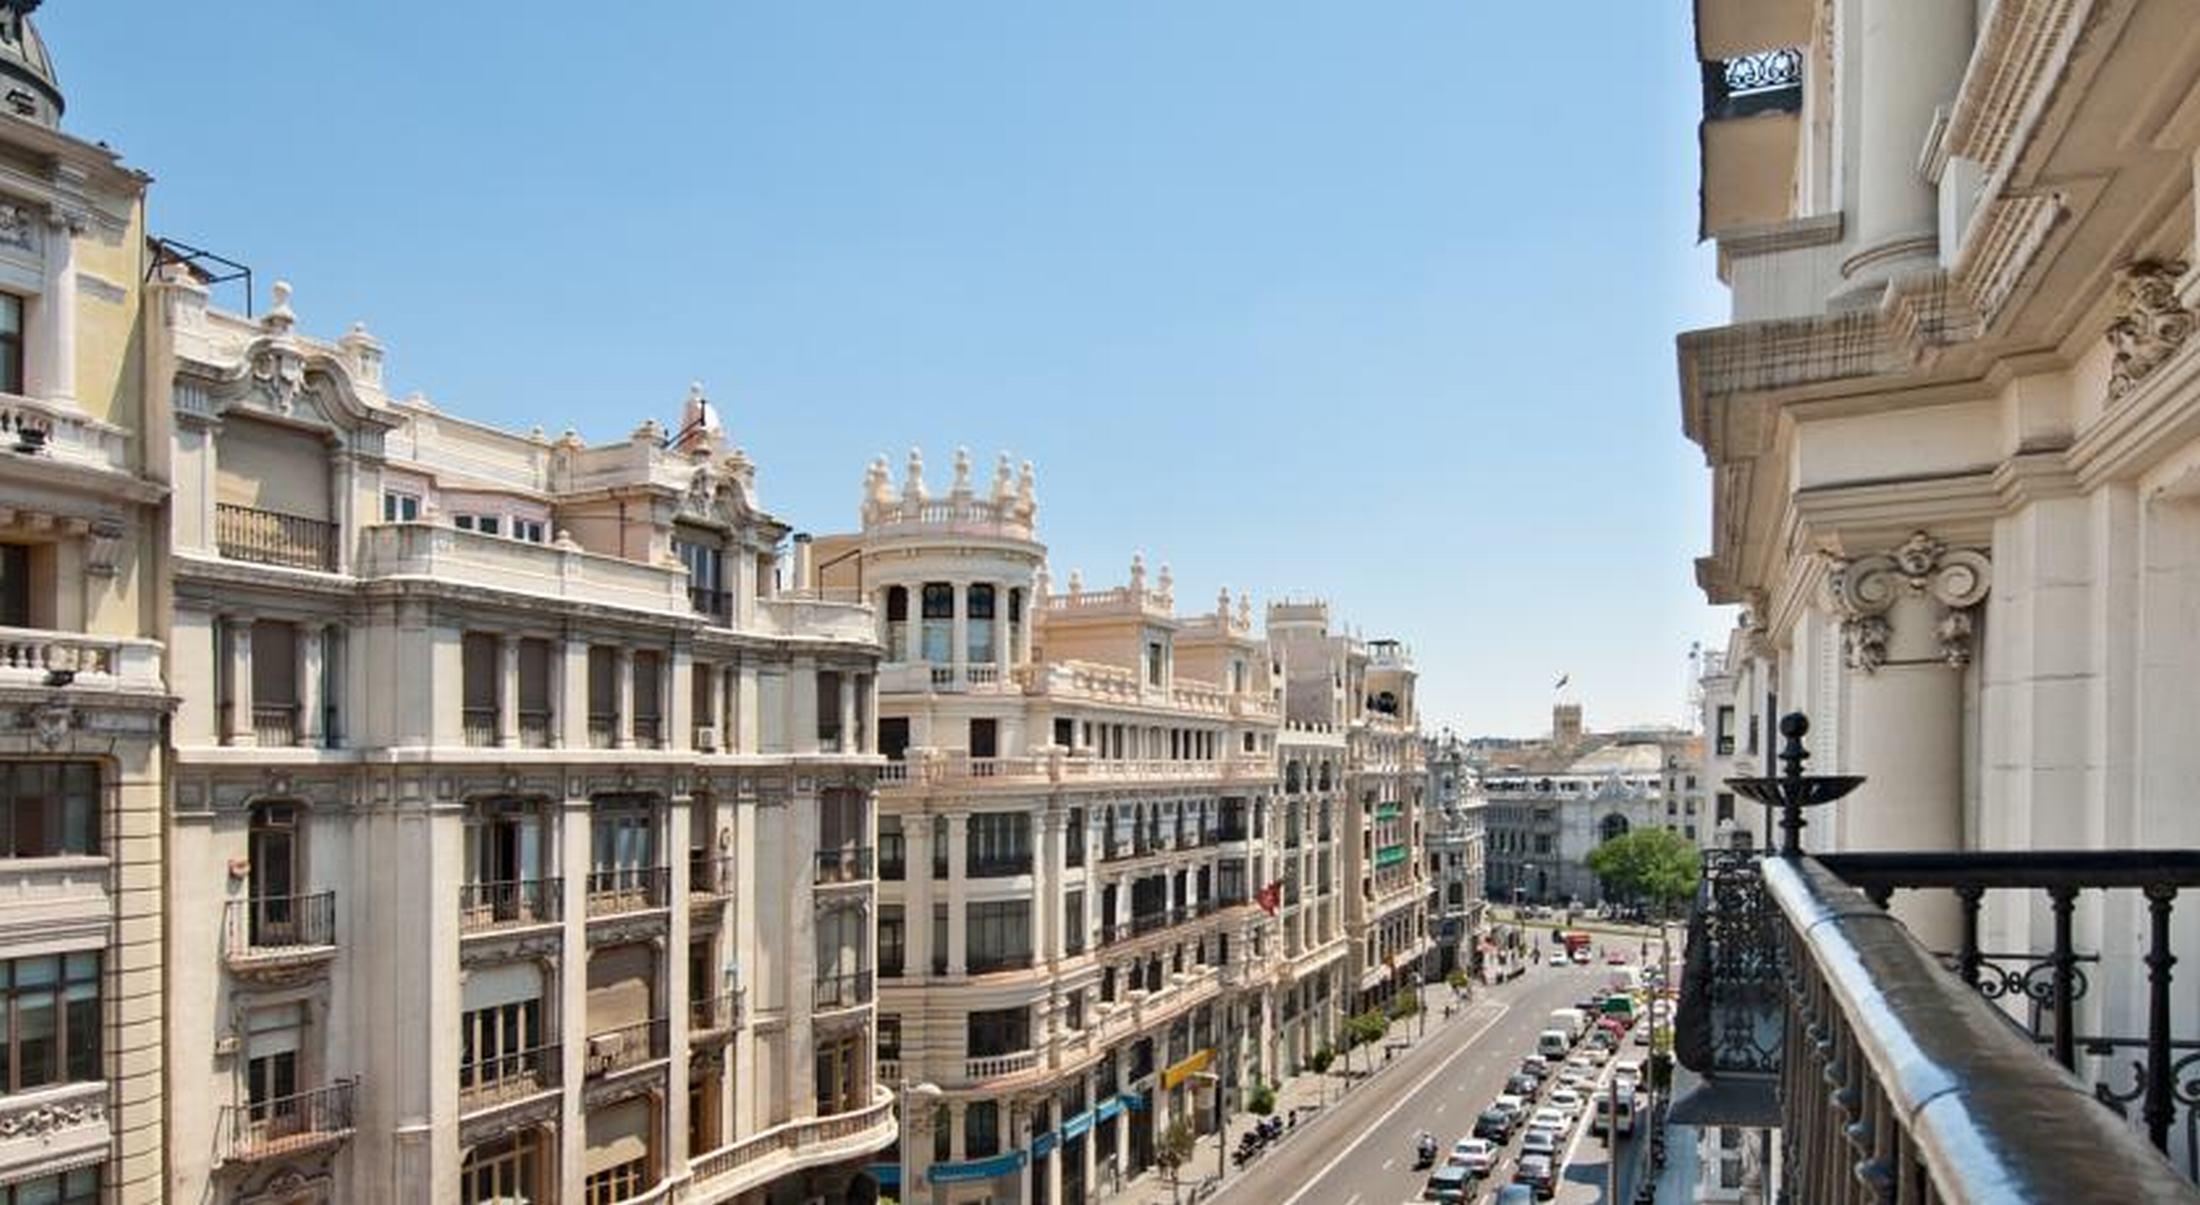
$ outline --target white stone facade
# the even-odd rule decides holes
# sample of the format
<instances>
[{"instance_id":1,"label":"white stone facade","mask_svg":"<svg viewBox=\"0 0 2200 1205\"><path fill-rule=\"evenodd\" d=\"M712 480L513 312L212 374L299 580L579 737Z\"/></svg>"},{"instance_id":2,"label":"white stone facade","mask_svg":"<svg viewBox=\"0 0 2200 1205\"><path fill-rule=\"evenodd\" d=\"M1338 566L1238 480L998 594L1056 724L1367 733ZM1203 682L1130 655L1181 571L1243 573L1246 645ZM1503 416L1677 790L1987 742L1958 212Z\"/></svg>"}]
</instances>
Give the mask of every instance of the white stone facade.
<instances>
[{"instance_id":1,"label":"white stone facade","mask_svg":"<svg viewBox=\"0 0 2200 1205\"><path fill-rule=\"evenodd\" d=\"M1434 974L1478 970L1486 899L1486 796L1467 744L1448 732L1423 742L1428 777L1425 840L1437 950Z\"/></svg>"},{"instance_id":2,"label":"white stone facade","mask_svg":"<svg viewBox=\"0 0 2200 1205\"><path fill-rule=\"evenodd\" d=\"M1484 751L1480 778L1486 798L1489 897L1497 901L1564 905L1606 903L1601 883L1586 863L1589 852L1605 841L1638 828L1665 828L1693 841L1699 838L1700 805L1691 797L1689 783L1694 776L1695 745L1689 734L1667 729L1590 733L1580 727L1578 706L1563 704L1556 708L1552 739Z\"/></svg>"},{"instance_id":3,"label":"white stone facade","mask_svg":"<svg viewBox=\"0 0 2200 1205\"><path fill-rule=\"evenodd\" d=\"M873 687L879 651L868 608L778 590L783 525L759 507L753 464L728 444L698 392L674 436L650 421L608 446L493 430L382 392L382 346L360 327L331 342L298 332L285 286L257 321L210 309L203 287L176 271L156 286L156 401L173 427L174 719L167 1042L173 1091L201 1105L171 1114L169 1200L506 1201L838 1199L894 1132L890 1094L873 1076Z\"/></svg>"}]
</instances>

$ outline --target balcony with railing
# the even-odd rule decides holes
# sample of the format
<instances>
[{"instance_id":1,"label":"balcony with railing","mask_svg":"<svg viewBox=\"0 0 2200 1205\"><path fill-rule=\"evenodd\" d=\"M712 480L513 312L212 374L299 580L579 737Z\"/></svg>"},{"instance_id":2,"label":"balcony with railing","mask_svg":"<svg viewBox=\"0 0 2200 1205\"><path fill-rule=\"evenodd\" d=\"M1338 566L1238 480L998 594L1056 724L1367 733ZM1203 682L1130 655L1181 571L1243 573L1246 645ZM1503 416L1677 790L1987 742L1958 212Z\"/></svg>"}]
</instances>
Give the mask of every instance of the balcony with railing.
<instances>
[{"instance_id":1,"label":"balcony with railing","mask_svg":"<svg viewBox=\"0 0 2200 1205\"><path fill-rule=\"evenodd\" d=\"M553 744L553 713L546 709L533 709L522 707L518 712L520 746L524 748L547 748Z\"/></svg>"},{"instance_id":2,"label":"balcony with railing","mask_svg":"<svg viewBox=\"0 0 2200 1205\"><path fill-rule=\"evenodd\" d=\"M459 1103L462 1113L496 1108L558 1089L561 1085L562 1065L562 1043L550 1043L523 1050L509 1051L461 1063L459 1069Z\"/></svg>"},{"instance_id":3,"label":"balcony with railing","mask_svg":"<svg viewBox=\"0 0 2200 1205\"><path fill-rule=\"evenodd\" d=\"M691 999L689 1005L688 1027L691 1042L702 1042L724 1039L744 1023L745 994L739 990L713 996Z\"/></svg>"},{"instance_id":4,"label":"balcony with railing","mask_svg":"<svg viewBox=\"0 0 2200 1205\"><path fill-rule=\"evenodd\" d=\"M738 860L730 855L713 856L691 856L689 864L689 894L692 903L715 903L732 892Z\"/></svg>"},{"instance_id":5,"label":"balcony with railing","mask_svg":"<svg viewBox=\"0 0 2200 1205\"><path fill-rule=\"evenodd\" d=\"M562 918L563 879L558 877L494 881L480 881L461 884L459 899L459 927L462 935L530 925L554 923Z\"/></svg>"},{"instance_id":6,"label":"balcony with railing","mask_svg":"<svg viewBox=\"0 0 2200 1205\"><path fill-rule=\"evenodd\" d=\"M252 708L252 714L255 744L261 747L288 747L297 744L297 724L298 706L293 703L256 702Z\"/></svg>"},{"instance_id":7,"label":"balcony with railing","mask_svg":"<svg viewBox=\"0 0 2200 1205\"><path fill-rule=\"evenodd\" d=\"M587 728L589 747L595 749L609 749L615 747L618 733L618 718L615 713L593 712L588 715Z\"/></svg>"},{"instance_id":8,"label":"balcony with railing","mask_svg":"<svg viewBox=\"0 0 2200 1205\"><path fill-rule=\"evenodd\" d=\"M352 1137L357 1080L343 1080L327 1086L257 1102L222 1107L218 1126L219 1158L223 1164L239 1164L294 1156L340 1144Z\"/></svg>"},{"instance_id":9,"label":"balcony with railing","mask_svg":"<svg viewBox=\"0 0 2200 1205\"><path fill-rule=\"evenodd\" d=\"M594 918L667 907L670 879L669 868L661 866L598 867L590 872L587 884L587 916Z\"/></svg>"},{"instance_id":10,"label":"balcony with railing","mask_svg":"<svg viewBox=\"0 0 2200 1205\"><path fill-rule=\"evenodd\" d=\"M462 727L464 744L469 747L494 747L498 745L498 713L495 707L467 707L462 709Z\"/></svg>"},{"instance_id":11,"label":"balcony with railing","mask_svg":"<svg viewBox=\"0 0 2200 1205\"><path fill-rule=\"evenodd\" d=\"M592 1079L630 1070L667 1056L669 1037L669 1018L657 1017L589 1034L586 1040L583 1074Z\"/></svg>"},{"instance_id":12,"label":"balcony with railing","mask_svg":"<svg viewBox=\"0 0 2200 1205\"><path fill-rule=\"evenodd\" d=\"M1783 1198L1810 1202L2089 1200L2199 1202L2195 1107L2200 1104L2200 1040L2175 1030L2192 1020L2189 990L2178 1013L2172 922L2180 893L2200 887L2200 850L1983 851L1806 855L1800 850L1804 808L1835 803L1862 780L1804 774L1803 717L1783 719L1783 776L1726 780L1736 791L1781 811L1779 852L1710 851L1690 918L1675 1054L1702 1081L1673 1104L1673 1123L1778 1128ZM1988 905L2020 932L2037 916L2050 936L2047 950L1989 950L1981 937ZM1951 948L1930 950L1888 906L1922 916L1947 907ZM2083 949L2076 920L2081 904L2096 923L2083 931L2123 934L2103 949ZM2144 1032L2113 1033L2120 1021Z\"/></svg>"},{"instance_id":13,"label":"balcony with railing","mask_svg":"<svg viewBox=\"0 0 2200 1205\"><path fill-rule=\"evenodd\" d=\"M814 883L819 886L858 885L873 881L873 850L869 847L844 847L816 851Z\"/></svg>"},{"instance_id":14,"label":"balcony with railing","mask_svg":"<svg viewBox=\"0 0 2200 1205\"><path fill-rule=\"evenodd\" d=\"M255 897L227 901L224 916L224 959L233 972L250 977L285 976L316 970L335 958L336 944L334 891L305 894Z\"/></svg>"},{"instance_id":15,"label":"balcony with railing","mask_svg":"<svg viewBox=\"0 0 2200 1205\"><path fill-rule=\"evenodd\" d=\"M325 521L228 504L216 504L216 541L219 554L226 559L332 573L337 567L337 525Z\"/></svg>"},{"instance_id":16,"label":"balcony with railing","mask_svg":"<svg viewBox=\"0 0 2200 1205\"><path fill-rule=\"evenodd\" d=\"M852 1008L867 1004L873 1000L875 983L872 971L865 970L845 974L820 976L815 980L813 992L813 1011L822 1011Z\"/></svg>"},{"instance_id":17,"label":"balcony with railing","mask_svg":"<svg viewBox=\"0 0 2200 1205\"><path fill-rule=\"evenodd\" d=\"M162 692L162 647L158 642L29 628L0 627L0 687L53 687L57 676L65 676L76 689Z\"/></svg>"}]
</instances>

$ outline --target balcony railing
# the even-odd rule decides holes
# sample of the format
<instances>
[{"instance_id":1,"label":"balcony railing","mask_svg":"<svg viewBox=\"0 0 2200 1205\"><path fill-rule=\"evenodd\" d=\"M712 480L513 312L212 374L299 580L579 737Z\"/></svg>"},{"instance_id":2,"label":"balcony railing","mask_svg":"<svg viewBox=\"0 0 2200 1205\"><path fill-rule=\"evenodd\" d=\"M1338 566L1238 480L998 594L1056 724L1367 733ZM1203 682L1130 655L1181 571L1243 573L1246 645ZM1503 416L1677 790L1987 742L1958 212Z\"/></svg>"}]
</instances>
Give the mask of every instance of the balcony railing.
<instances>
[{"instance_id":1,"label":"balcony railing","mask_svg":"<svg viewBox=\"0 0 2200 1205\"><path fill-rule=\"evenodd\" d=\"M1802 855L1803 807L1836 801L1861 780L1802 775L1801 717L1788 717L1785 777L1728 780L1739 792L1782 807L1782 854L1720 850L1708 855L1691 920L1675 1054L1711 1084L1674 1103L1673 1122L1780 1128L1783 1199L1838 1202L2101 1199L2200 1202L2200 1191L2163 1157L2174 1132L2186 1136L2186 1178L2200 1174L2190 1140L2200 1042L2174 1036L2171 921L2179 889L2200 887L2200 851L1989 851ZM2036 915L2053 931L2051 950L2009 953L1981 947L1981 911L1994 892L2020 928ZM2086 1017L2135 1017L2142 1011L2104 1001L2080 1010L2088 989L2122 979L2144 1001L2145 1035L2083 1033ZM1897 892L1922 917L1947 900L1955 948L1936 954L1885 909ZM2108 932L2134 917L2138 942L2128 926L2107 950L2079 949L2074 918L2082 895Z\"/></svg>"},{"instance_id":2,"label":"balcony railing","mask_svg":"<svg viewBox=\"0 0 2200 1205\"><path fill-rule=\"evenodd\" d=\"M968 1057L965 1061L964 1073L967 1080L977 1082L1028 1071L1037 1066L1039 1061L1039 1051L1034 1050L1001 1055Z\"/></svg>"},{"instance_id":3,"label":"balcony railing","mask_svg":"<svg viewBox=\"0 0 2200 1205\"><path fill-rule=\"evenodd\" d=\"M591 713L588 718L588 738L590 747L596 749L609 749L616 746L618 723L616 714Z\"/></svg>"},{"instance_id":4,"label":"balcony railing","mask_svg":"<svg viewBox=\"0 0 2200 1205\"><path fill-rule=\"evenodd\" d=\"M524 748L548 748L552 743L552 713L548 710L521 708L518 713L520 745Z\"/></svg>"},{"instance_id":5,"label":"balcony railing","mask_svg":"<svg viewBox=\"0 0 2200 1205\"><path fill-rule=\"evenodd\" d=\"M239 1163L287 1156L347 1140L353 1132L356 1080L343 1080L331 1085L286 1096L222 1109L218 1127L220 1160L225 1163Z\"/></svg>"},{"instance_id":6,"label":"balcony railing","mask_svg":"<svg viewBox=\"0 0 2200 1205\"><path fill-rule=\"evenodd\" d=\"M729 1031L740 1027L744 1019L744 993L736 991L690 1001L688 1025L692 1035Z\"/></svg>"},{"instance_id":7,"label":"balcony railing","mask_svg":"<svg viewBox=\"0 0 2200 1205\"><path fill-rule=\"evenodd\" d=\"M637 714L634 719L633 732L635 744L639 747L649 749L661 748L663 744L661 718L655 715Z\"/></svg>"},{"instance_id":8,"label":"balcony railing","mask_svg":"<svg viewBox=\"0 0 2200 1205\"><path fill-rule=\"evenodd\" d=\"M731 893L737 861L730 856L691 856L689 866L689 892L691 897L714 898Z\"/></svg>"},{"instance_id":9,"label":"balcony railing","mask_svg":"<svg viewBox=\"0 0 2200 1205\"><path fill-rule=\"evenodd\" d=\"M690 586L687 590L690 606L697 613L724 622L731 616L732 595L728 591L706 587Z\"/></svg>"},{"instance_id":10,"label":"balcony railing","mask_svg":"<svg viewBox=\"0 0 2200 1205\"><path fill-rule=\"evenodd\" d=\"M988 956L972 955L966 957L966 972L975 975L1029 969L1033 964L1033 956L1029 951Z\"/></svg>"},{"instance_id":11,"label":"balcony railing","mask_svg":"<svg viewBox=\"0 0 2200 1205\"><path fill-rule=\"evenodd\" d=\"M1008 877L1031 874L1034 860L1029 852L1019 854L982 855L972 854L966 859L966 875L973 878Z\"/></svg>"},{"instance_id":12,"label":"balcony railing","mask_svg":"<svg viewBox=\"0 0 2200 1205\"><path fill-rule=\"evenodd\" d=\"M332 948L336 944L334 894L330 891L299 895L267 896L227 901L225 912L225 951L232 960L294 951Z\"/></svg>"},{"instance_id":13,"label":"balcony railing","mask_svg":"<svg viewBox=\"0 0 2200 1205\"><path fill-rule=\"evenodd\" d=\"M216 538L219 554L227 559L333 573L337 562L337 525L325 521L226 504L216 504Z\"/></svg>"},{"instance_id":14,"label":"balcony railing","mask_svg":"<svg viewBox=\"0 0 2200 1205\"><path fill-rule=\"evenodd\" d=\"M463 883L460 888L459 921L461 933L474 933L502 927L557 922L562 916L563 879L557 877Z\"/></svg>"},{"instance_id":15,"label":"balcony railing","mask_svg":"<svg viewBox=\"0 0 2200 1205\"><path fill-rule=\"evenodd\" d=\"M467 747L495 747L498 743L498 713L495 707L482 708L468 707L462 710L463 739Z\"/></svg>"},{"instance_id":16,"label":"balcony railing","mask_svg":"<svg viewBox=\"0 0 2200 1205\"><path fill-rule=\"evenodd\" d=\"M874 977L871 971L859 971L853 973L819 977L815 982L813 994L813 1009L818 1010L849 1008L869 1003L874 997Z\"/></svg>"},{"instance_id":17,"label":"balcony railing","mask_svg":"<svg viewBox=\"0 0 2200 1205\"><path fill-rule=\"evenodd\" d=\"M815 883L819 885L844 884L867 882L873 878L873 850L869 847L848 847L836 849L818 850L815 855Z\"/></svg>"},{"instance_id":18,"label":"balcony railing","mask_svg":"<svg viewBox=\"0 0 2200 1205\"><path fill-rule=\"evenodd\" d=\"M1745 54L1729 60L1703 63L1704 115L1710 121L1768 112L1799 112L1802 103L1803 55L1798 48L1780 48Z\"/></svg>"},{"instance_id":19,"label":"balcony railing","mask_svg":"<svg viewBox=\"0 0 2200 1205\"><path fill-rule=\"evenodd\" d=\"M297 743L297 706L293 703L255 703L252 712L255 743L261 747L288 747Z\"/></svg>"},{"instance_id":20,"label":"balcony railing","mask_svg":"<svg viewBox=\"0 0 2200 1205\"><path fill-rule=\"evenodd\" d=\"M584 1075L594 1078L629 1069L666 1056L669 1031L668 1018L658 1017L591 1034L587 1037L584 1058Z\"/></svg>"},{"instance_id":21,"label":"balcony railing","mask_svg":"<svg viewBox=\"0 0 2200 1205\"><path fill-rule=\"evenodd\" d=\"M504 1053L461 1064L459 1086L461 1110L470 1111L493 1107L556 1089L561 1085L562 1043L551 1043L529 1049Z\"/></svg>"},{"instance_id":22,"label":"balcony railing","mask_svg":"<svg viewBox=\"0 0 2200 1205\"><path fill-rule=\"evenodd\" d=\"M592 918L667 906L670 878L669 869L661 866L646 867L608 867L591 870L587 886L587 915Z\"/></svg>"}]
</instances>

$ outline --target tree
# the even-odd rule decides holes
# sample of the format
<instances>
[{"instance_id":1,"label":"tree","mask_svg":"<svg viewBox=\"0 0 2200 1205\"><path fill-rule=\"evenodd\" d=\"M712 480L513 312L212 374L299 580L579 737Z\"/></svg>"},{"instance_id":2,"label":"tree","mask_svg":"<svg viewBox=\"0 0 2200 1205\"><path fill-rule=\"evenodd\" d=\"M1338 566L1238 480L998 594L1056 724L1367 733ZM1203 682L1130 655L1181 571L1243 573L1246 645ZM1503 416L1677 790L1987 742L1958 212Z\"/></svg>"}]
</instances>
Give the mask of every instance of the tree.
<instances>
[{"instance_id":1,"label":"tree","mask_svg":"<svg viewBox=\"0 0 2200 1205\"><path fill-rule=\"evenodd\" d=\"M1323 1046L1308 1056L1305 1061L1307 1068L1316 1074L1321 1074L1326 1072L1334 1060L1334 1054L1329 1047Z\"/></svg>"},{"instance_id":2,"label":"tree","mask_svg":"<svg viewBox=\"0 0 2200 1205\"><path fill-rule=\"evenodd\" d=\"M1255 1083L1247 1095L1247 1108L1256 1115L1271 1116L1276 1112L1276 1088L1274 1084L1266 1082Z\"/></svg>"},{"instance_id":3,"label":"tree","mask_svg":"<svg viewBox=\"0 0 2200 1205\"><path fill-rule=\"evenodd\" d=\"M1660 828L1638 828L1604 842L1589 852L1585 862L1611 893L1629 899L1650 903L1667 912L1693 896L1700 873L1700 857L1695 846L1673 831Z\"/></svg>"},{"instance_id":4,"label":"tree","mask_svg":"<svg viewBox=\"0 0 2200 1205\"><path fill-rule=\"evenodd\" d=\"M1189 1120L1178 1118L1160 1135L1156 1145L1155 1163L1169 1178L1172 1188L1172 1201L1176 1200L1179 1171L1189 1163L1195 1151L1196 1139Z\"/></svg>"}]
</instances>

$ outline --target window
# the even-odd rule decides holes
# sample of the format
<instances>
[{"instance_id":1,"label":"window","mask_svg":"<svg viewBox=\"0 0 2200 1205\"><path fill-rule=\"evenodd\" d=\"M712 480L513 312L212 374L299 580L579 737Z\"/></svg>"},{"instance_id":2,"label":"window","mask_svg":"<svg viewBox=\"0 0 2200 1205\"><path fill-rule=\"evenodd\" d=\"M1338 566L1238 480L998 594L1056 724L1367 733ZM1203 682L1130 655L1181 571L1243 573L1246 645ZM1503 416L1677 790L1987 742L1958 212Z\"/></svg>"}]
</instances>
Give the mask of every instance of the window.
<instances>
[{"instance_id":1,"label":"window","mask_svg":"<svg viewBox=\"0 0 2200 1205\"><path fill-rule=\"evenodd\" d=\"M102 1165L94 1164L87 1167L19 1181L0 1187L0 1205L98 1205L102 1198Z\"/></svg>"},{"instance_id":2,"label":"window","mask_svg":"<svg viewBox=\"0 0 2200 1205\"><path fill-rule=\"evenodd\" d=\"M880 1014L877 1019L876 1055L880 1060L897 1059L901 1057L901 1022L898 1014Z\"/></svg>"},{"instance_id":3,"label":"window","mask_svg":"<svg viewBox=\"0 0 2200 1205\"><path fill-rule=\"evenodd\" d=\"M881 717L878 722L879 753L890 761L900 761L904 759L910 740L909 721L907 717Z\"/></svg>"},{"instance_id":4,"label":"window","mask_svg":"<svg viewBox=\"0 0 2200 1205\"><path fill-rule=\"evenodd\" d=\"M31 601L31 548L21 544L0 544L0 626L33 627Z\"/></svg>"},{"instance_id":5,"label":"window","mask_svg":"<svg viewBox=\"0 0 2200 1205\"><path fill-rule=\"evenodd\" d=\"M469 1151L461 1170L461 1205L503 1205L541 1200L537 1169L540 1165L541 1145L540 1130L525 1129L479 1144Z\"/></svg>"},{"instance_id":6,"label":"window","mask_svg":"<svg viewBox=\"0 0 2200 1205\"><path fill-rule=\"evenodd\" d=\"M951 583L925 583L921 591L922 639L921 655L924 660L935 665L948 665L952 659L951 643L955 588Z\"/></svg>"},{"instance_id":7,"label":"window","mask_svg":"<svg viewBox=\"0 0 2200 1205\"><path fill-rule=\"evenodd\" d=\"M1160 642L1148 642L1147 647L1147 685L1157 687L1163 684L1165 661L1165 646Z\"/></svg>"},{"instance_id":8,"label":"window","mask_svg":"<svg viewBox=\"0 0 2200 1205\"><path fill-rule=\"evenodd\" d=\"M0 1094L9 1094L61 1083L96 1081L102 1078L101 1049L100 953L93 951L12 960L0 964L0 991L5 997L5 1014L0 1016Z\"/></svg>"},{"instance_id":9,"label":"window","mask_svg":"<svg viewBox=\"0 0 2200 1205\"><path fill-rule=\"evenodd\" d=\"M948 970L949 908L945 902L936 902L933 906L931 922L931 974L944 976Z\"/></svg>"},{"instance_id":10,"label":"window","mask_svg":"<svg viewBox=\"0 0 2200 1205\"><path fill-rule=\"evenodd\" d=\"M881 977L900 977L904 972L906 945L906 926L903 905L880 905L876 943Z\"/></svg>"},{"instance_id":11,"label":"window","mask_svg":"<svg viewBox=\"0 0 2200 1205\"><path fill-rule=\"evenodd\" d=\"M968 823L968 845L966 873L971 877L983 877L1028 874L1032 869L1031 816L1024 812L981 812L970 815Z\"/></svg>"},{"instance_id":12,"label":"window","mask_svg":"<svg viewBox=\"0 0 2200 1205\"><path fill-rule=\"evenodd\" d=\"M413 522L418 520L421 507L420 495L399 491L385 491L383 495L383 522Z\"/></svg>"},{"instance_id":13,"label":"window","mask_svg":"<svg viewBox=\"0 0 2200 1205\"><path fill-rule=\"evenodd\" d=\"M1022 1052L1031 1049L1032 1041L1029 1009L1020 1007L1000 1010L976 1010L968 1014L966 1025L967 1056L974 1058L1002 1056Z\"/></svg>"},{"instance_id":14,"label":"window","mask_svg":"<svg viewBox=\"0 0 2200 1205\"><path fill-rule=\"evenodd\" d=\"M967 656L970 662L977 664L989 664L995 660L995 623L996 601L994 588L991 584L978 583L968 587L966 607L968 623L966 627Z\"/></svg>"},{"instance_id":15,"label":"window","mask_svg":"<svg viewBox=\"0 0 2200 1205\"><path fill-rule=\"evenodd\" d=\"M971 1159L991 1157L1000 1151L999 1110L996 1102L988 1100L971 1101L966 1107L964 1119L964 1158Z\"/></svg>"},{"instance_id":16,"label":"window","mask_svg":"<svg viewBox=\"0 0 2200 1205\"><path fill-rule=\"evenodd\" d=\"M460 530L472 531L492 536L501 534L502 525L501 516L470 513L454 514L453 525Z\"/></svg>"},{"instance_id":17,"label":"window","mask_svg":"<svg viewBox=\"0 0 2200 1205\"><path fill-rule=\"evenodd\" d=\"M26 858L100 854L99 810L100 784L96 762L0 762L0 857Z\"/></svg>"},{"instance_id":18,"label":"window","mask_svg":"<svg viewBox=\"0 0 2200 1205\"><path fill-rule=\"evenodd\" d=\"M459 1087L463 1091L539 1073L534 1052L543 1045L540 999L526 999L468 1011L462 1014L461 1050Z\"/></svg>"},{"instance_id":19,"label":"window","mask_svg":"<svg viewBox=\"0 0 2200 1205\"><path fill-rule=\"evenodd\" d=\"M25 389L25 373L23 340L24 324L24 303L22 298L11 294L0 294L0 390L21 396Z\"/></svg>"},{"instance_id":20,"label":"window","mask_svg":"<svg viewBox=\"0 0 2200 1205\"><path fill-rule=\"evenodd\" d=\"M515 539L539 544L545 543L546 529L544 522L536 519L514 518L512 524L512 534Z\"/></svg>"},{"instance_id":21,"label":"window","mask_svg":"<svg viewBox=\"0 0 2200 1205\"><path fill-rule=\"evenodd\" d=\"M895 881L904 879L906 874L906 846L901 817L897 815L885 815L878 819L878 856L879 876L882 880Z\"/></svg>"},{"instance_id":22,"label":"window","mask_svg":"<svg viewBox=\"0 0 2200 1205\"><path fill-rule=\"evenodd\" d=\"M970 903L966 908L966 967L973 973L1029 966L1031 961L1030 900Z\"/></svg>"},{"instance_id":23,"label":"window","mask_svg":"<svg viewBox=\"0 0 2200 1205\"><path fill-rule=\"evenodd\" d=\"M614 1205L640 1195L650 1184L647 1155L599 1171L588 1176L584 1186L584 1205Z\"/></svg>"},{"instance_id":24,"label":"window","mask_svg":"<svg viewBox=\"0 0 2200 1205\"><path fill-rule=\"evenodd\" d=\"M1715 821L1721 823L1728 823L1734 820L1734 795L1729 792L1720 792L1715 795Z\"/></svg>"},{"instance_id":25,"label":"window","mask_svg":"<svg viewBox=\"0 0 2200 1205\"><path fill-rule=\"evenodd\" d=\"M1731 756L1735 752L1734 732L1735 708L1731 705L1718 705L1715 715L1715 749L1717 756Z\"/></svg>"}]
</instances>

